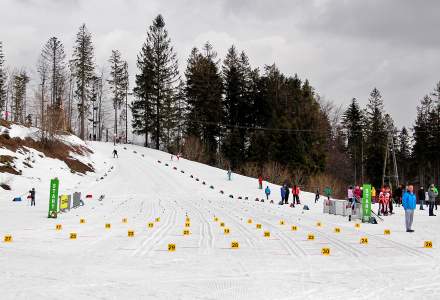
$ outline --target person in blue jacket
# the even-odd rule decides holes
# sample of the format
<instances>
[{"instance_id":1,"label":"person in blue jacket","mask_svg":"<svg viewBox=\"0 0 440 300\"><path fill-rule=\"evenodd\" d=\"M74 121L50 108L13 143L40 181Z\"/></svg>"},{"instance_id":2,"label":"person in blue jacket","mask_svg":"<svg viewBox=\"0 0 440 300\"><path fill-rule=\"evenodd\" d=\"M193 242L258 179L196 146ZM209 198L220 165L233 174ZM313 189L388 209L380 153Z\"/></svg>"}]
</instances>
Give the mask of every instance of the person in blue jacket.
<instances>
[{"instance_id":1,"label":"person in blue jacket","mask_svg":"<svg viewBox=\"0 0 440 300\"><path fill-rule=\"evenodd\" d=\"M269 200L269 196L271 192L270 188L267 186L265 190L265 192L267 200Z\"/></svg>"},{"instance_id":2,"label":"person in blue jacket","mask_svg":"<svg viewBox=\"0 0 440 300\"><path fill-rule=\"evenodd\" d=\"M280 205L283 205L284 203L284 202L286 195L286 190L284 186L281 186L280 190L281 192L281 200Z\"/></svg>"},{"instance_id":3,"label":"person in blue jacket","mask_svg":"<svg viewBox=\"0 0 440 300\"><path fill-rule=\"evenodd\" d=\"M406 191L403 196L402 201L402 205L405 211L405 216L406 232L414 232L414 230L412 230L413 219L414 215L414 211L416 207L416 196L413 191L413 185L409 185Z\"/></svg>"}]
</instances>

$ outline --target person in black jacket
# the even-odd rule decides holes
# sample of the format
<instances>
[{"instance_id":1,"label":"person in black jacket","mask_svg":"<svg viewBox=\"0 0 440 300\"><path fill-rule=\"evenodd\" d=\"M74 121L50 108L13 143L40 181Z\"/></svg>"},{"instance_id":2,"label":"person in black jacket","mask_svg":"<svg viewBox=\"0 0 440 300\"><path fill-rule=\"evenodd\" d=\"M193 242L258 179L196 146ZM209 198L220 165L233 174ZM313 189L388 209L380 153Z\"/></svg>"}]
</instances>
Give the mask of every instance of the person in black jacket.
<instances>
[{"instance_id":1,"label":"person in black jacket","mask_svg":"<svg viewBox=\"0 0 440 300\"><path fill-rule=\"evenodd\" d=\"M402 199L403 192L402 189L402 185L401 185L396 189L395 190L393 194L395 202L397 206L401 206L399 205L403 202L401 201Z\"/></svg>"},{"instance_id":2,"label":"person in black jacket","mask_svg":"<svg viewBox=\"0 0 440 300\"><path fill-rule=\"evenodd\" d=\"M420 204L420 210L424 210L423 206L426 199L425 196L425 191L423 186L421 186L418 191L418 196Z\"/></svg>"},{"instance_id":3,"label":"person in black jacket","mask_svg":"<svg viewBox=\"0 0 440 300\"><path fill-rule=\"evenodd\" d=\"M31 201L31 206L35 206L35 188L33 188L28 192L30 193Z\"/></svg>"}]
</instances>

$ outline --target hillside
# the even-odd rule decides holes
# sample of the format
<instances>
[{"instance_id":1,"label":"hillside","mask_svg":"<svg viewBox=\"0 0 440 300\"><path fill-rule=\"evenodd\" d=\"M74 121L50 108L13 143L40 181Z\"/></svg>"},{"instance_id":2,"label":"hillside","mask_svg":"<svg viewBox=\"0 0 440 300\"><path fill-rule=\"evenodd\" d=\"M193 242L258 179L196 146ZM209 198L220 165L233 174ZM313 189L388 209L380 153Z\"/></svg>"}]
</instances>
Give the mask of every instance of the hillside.
<instances>
[{"instance_id":1,"label":"hillside","mask_svg":"<svg viewBox=\"0 0 440 300\"><path fill-rule=\"evenodd\" d=\"M34 184L46 180L51 176L64 176L64 173L68 172L82 176L89 172L94 172L93 160L90 159L93 152L84 142L75 136L70 134L56 135L52 141L44 143L41 140L41 134L38 128L27 127L2 121L0 125L0 184L5 189L13 188L21 183L22 178L33 179L28 182L34 182Z\"/></svg>"}]
</instances>

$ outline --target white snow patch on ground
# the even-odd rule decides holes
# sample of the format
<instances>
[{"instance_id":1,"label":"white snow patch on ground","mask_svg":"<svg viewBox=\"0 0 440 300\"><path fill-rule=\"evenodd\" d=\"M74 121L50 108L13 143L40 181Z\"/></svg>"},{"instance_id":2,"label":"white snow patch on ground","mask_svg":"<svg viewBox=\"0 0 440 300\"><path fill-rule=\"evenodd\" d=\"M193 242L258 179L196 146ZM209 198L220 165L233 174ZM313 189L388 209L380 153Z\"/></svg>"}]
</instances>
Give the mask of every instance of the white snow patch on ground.
<instances>
[{"instance_id":1,"label":"white snow patch on ground","mask_svg":"<svg viewBox=\"0 0 440 300\"><path fill-rule=\"evenodd\" d=\"M10 233L14 239L12 243L0 243L0 286L2 299L279 299L440 299L440 223L437 217L427 217L427 211L416 211L413 234L404 233L403 210L396 207L396 214L385 218L385 222L376 225L364 224L358 229L346 218L322 214L322 199L315 205L313 193L301 193L301 202L310 206L310 211L254 201L255 197L264 198L256 179L234 175L231 181L227 181L226 171L185 160L171 161L169 154L137 146L117 146L120 158L112 159L113 145L108 143L89 143L94 152L90 157L97 171L80 177L62 169L63 164L33 155L38 160L45 160L35 168L26 170L25 176L15 179L12 192L0 191L0 237ZM49 179L55 176L60 177L60 194L76 191L93 194L93 199L85 201L85 206L60 215L58 219L47 219ZM36 207L30 207L26 201L19 203L11 202L13 196L27 192L34 185L37 190ZM183 236L186 214L191 219L190 236ZM270 184L274 201L279 202L279 187ZM432 240L434 249L423 249L424 240ZM331 255L327 257L320 255L323 247L331 248ZM166 250L169 243L176 243L176 252L171 253ZM360 245L360 237L368 237L369 245ZM241 247L235 250L229 248L235 239ZM70 231L78 234L78 240L69 240ZM220 221L231 231L225 236ZM309 233L315 234L315 241L306 240ZM134 230L135 236L131 239L127 235L128 230ZM391 229L391 235L385 237L383 229ZM62 224L63 230L55 231L55 224ZM263 231L270 231L270 239L263 236ZM97 201L100 194L106 194L103 201ZM111 230L105 230L105 223L111 223ZM341 233L334 233L334 227L340 227ZM297 231L290 230L292 225L299 226ZM86 224L80 224L79 218L85 218ZM238 195L251 200L237 200ZM146 227L149 222L155 223L153 228ZM257 222L263 226L261 230L256 228ZM214 216L219 218L220 222L214 222ZM322 227L315 226L318 221L322 223Z\"/></svg>"}]
</instances>

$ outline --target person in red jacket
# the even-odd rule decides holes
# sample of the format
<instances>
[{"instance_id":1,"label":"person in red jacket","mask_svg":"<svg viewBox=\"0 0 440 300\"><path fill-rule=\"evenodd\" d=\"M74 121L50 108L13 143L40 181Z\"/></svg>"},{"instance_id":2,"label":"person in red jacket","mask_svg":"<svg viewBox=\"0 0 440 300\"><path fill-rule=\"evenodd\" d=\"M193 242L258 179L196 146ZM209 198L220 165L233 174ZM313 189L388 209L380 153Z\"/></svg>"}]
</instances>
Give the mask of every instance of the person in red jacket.
<instances>
[{"instance_id":1,"label":"person in red jacket","mask_svg":"<svg viewBox=\"0 0 440 300\"><path fill-rule=\"evenodd\" d=\"M299 193L300 195L300 188L296 185L294 185L293 189L292 187L293 202L297 201L296 202L296 204L300 204Z\"/></svg>"},{"instance_id":2,"label":"person in red jacket","mask_svg":"<svg viewBox=\"0 0 440 300\"><path fill-rule=\"evenodd\" d=\"M258 179L259 185L259 189L262 189L263 183L263 179L261 175L260 175Z\"/></svg>"}]
</instances>

